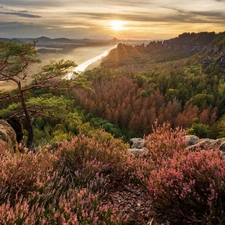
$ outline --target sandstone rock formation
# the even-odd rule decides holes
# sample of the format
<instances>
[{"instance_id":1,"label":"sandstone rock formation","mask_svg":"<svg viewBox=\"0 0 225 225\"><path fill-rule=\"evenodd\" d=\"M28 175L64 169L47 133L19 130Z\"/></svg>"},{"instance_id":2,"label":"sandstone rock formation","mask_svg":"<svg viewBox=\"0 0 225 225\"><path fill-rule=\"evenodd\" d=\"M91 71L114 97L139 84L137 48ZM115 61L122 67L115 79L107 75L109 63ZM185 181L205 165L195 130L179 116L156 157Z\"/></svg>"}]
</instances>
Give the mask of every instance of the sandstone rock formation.
<instances>
[{"instance_id":1,"label":"sandstone rock formation","mask_svg":"<svg viewBox=\"0 0 225 225\"><path fill-rule=\"evenodd\" d=\"M185 137L187 141L187 148L192 149L203 149L205 148L216 149L216 148L220 150L225 154L225 138L215 139L211 139L207 138L201 139L194 135L187 135Z\"/></svg>"},{"instance_id":2,"label":"sandstone rock formation","mask_svg":"<svg viewBox=\"0 0 225 225\"><path fill-rule=\"evenodd\" d=\"M10 152L14 152L18 151L18 144L16 138L16 134L14 130L10 124L6 121L4 120L0 120L0 144L4 144L8 149Z\"/></svg>"},{"instance_id":3,"label":"sandstone rock formation","mask_svg":"<svg viewBox=\"0 0 225 225\"><path fill-rule=\"evenodd\" d=\"M132 138L130 141L130 147L127 151L128 154L138 155L137 156L147 152L147 149L145 147L144 139L140 138Z\"/></svg>"},{"instance_id":4,"label":"sandstone rock formation","mask_svg":"<svg viewBox=\"0 0 225 225\"><path fill-rule=\"evenodd\" d=\"M195 135L186 135L185 138L188 150L189 149L196 150L200 150L206 148L214 149L218 149L223 152L224 156L225 154L225 138L215 139L211 139L207 138L201 139ZM138 155L142 155L143 153L147 153L148 151L145 147L144 139L140 138L134 138L130 140L130 147L127 151L128 154L132 154L138 156Z\"/></svg>"},{"instance_id":5,"label":"sandstone rock formation","mask_svg":"<svg viewBox=\"0 0 225 225\"><path fill-rule=\"evenodd\" d=\"M210 65L212 64L212 60L211 60L210 56L208 56L203 60L202 67L202 68L206 68Z\"/></svg>"}]
</instances>

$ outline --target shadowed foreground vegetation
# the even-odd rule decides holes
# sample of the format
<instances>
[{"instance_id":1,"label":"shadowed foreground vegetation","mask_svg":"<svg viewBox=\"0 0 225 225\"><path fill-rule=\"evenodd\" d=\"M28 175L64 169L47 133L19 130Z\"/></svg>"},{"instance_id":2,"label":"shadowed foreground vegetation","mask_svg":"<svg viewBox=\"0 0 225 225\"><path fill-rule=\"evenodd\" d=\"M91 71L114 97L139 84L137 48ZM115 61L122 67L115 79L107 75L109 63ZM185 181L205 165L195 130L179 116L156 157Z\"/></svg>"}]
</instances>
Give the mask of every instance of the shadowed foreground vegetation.
<instances>
[{"instance_id":1,"label":"shadowed foreground vegetation","mask_svg":"<svg viewBox=\"0 0 225 225\"><path fill-rule=\"evenodd\" d=\"M199 224L224 224L225 220L224 206L225 198L225 173L224 168L225 162L219 150L206 149L197 151L187 150L183 130L178 129L172 130L169 125L164 124L154 129L152 134L146 137L146 147L149 151L143 156L135 157L126 154L127 145L102 131L97 132L91 136L80 134L69 141L64 141L54 149L39 148L37 152L28 154L18 153L11 155L2 145L0 153L0 190L1 194L0 201L0 224L94 224L146 224L150 221L168 221L173 224ZM118 205L109 197L111 192L126 186L137 187L143 191L151 204L151 208L146 208L149 217L137 212L135 218L128 212L118 209Z\"/></svg>"}]
</instances>

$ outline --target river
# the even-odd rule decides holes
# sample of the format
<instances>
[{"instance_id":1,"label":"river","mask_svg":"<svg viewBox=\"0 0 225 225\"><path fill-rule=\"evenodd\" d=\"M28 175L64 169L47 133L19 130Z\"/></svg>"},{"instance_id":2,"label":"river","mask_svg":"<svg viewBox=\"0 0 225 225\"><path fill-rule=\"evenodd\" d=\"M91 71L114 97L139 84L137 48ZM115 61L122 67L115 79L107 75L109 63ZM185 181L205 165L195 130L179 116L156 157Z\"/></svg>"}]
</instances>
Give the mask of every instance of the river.
<instances>
[{"instance_id":1,"label":"river","mask_svg":"<svg viewBox=\"0 0 225 225\"><path fill-rule=\"evenodd\" d=\"M94 57L80 64L76 67L74 68L72 72L68 73L67 75L62 78L68 80L69 80L76 77L78 75L83 72L92 64L100 60L104 57L107 56L110 51L111 50L117 46L115 45L116 46L111 46L110 48L106 50L102 53L101 54Z\"/></svg>"}]
</instances>

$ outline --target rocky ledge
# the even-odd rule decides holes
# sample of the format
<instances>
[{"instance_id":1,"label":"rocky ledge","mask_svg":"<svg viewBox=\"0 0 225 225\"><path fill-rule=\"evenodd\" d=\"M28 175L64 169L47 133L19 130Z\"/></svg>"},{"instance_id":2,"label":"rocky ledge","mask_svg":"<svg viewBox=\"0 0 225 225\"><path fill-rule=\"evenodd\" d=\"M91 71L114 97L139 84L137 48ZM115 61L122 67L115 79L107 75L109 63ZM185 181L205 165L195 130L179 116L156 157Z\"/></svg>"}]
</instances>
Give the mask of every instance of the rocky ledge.
<instances>
[{"instance_id":1,"label":"rocky ledge","mask_svg":"<svg viewBox=\"0 0 225 225\"><path fill-rule=\"evenodd\" d=\"M202 139L194 135L187 135L186 137L185 135L187 142L187 148L192 149L202 149L206 147L209 148L214 149L218 149L222 151L225 155L225 138L215 139L204 138Z\"/></svg>"},{"instance_id":2,"label":"rocky ledge","mask_svg":"<svg viewBox=\"0 0 225 225\"><path fill-rule=\"evenodd\" d=\"M202 138L202 139L198 137L195 135L186 135L185 137L188 149L191 149L195 150L207 148L214 149L218 149L223 152L224 156L225 154L225 138L216 139ZM138 155L137 156L147 152L149 151L145 148L145 143L144 139L140 138L134 138L130 140L130 147L127 151L128 154Z\"/></svg>"},{"instance_id":3,"label":"rocky ledge","mask_svg":"<svg viewBox=\"0 0 225 225\"><path fill-rule=\"evenodd\" d=\"M18 151L18 144L16 138L16 134L14 130L10 124L6 121L4 120L0 120L0 144L2 144L12 152L14 152Z\"/></svg>"}]
</instances>

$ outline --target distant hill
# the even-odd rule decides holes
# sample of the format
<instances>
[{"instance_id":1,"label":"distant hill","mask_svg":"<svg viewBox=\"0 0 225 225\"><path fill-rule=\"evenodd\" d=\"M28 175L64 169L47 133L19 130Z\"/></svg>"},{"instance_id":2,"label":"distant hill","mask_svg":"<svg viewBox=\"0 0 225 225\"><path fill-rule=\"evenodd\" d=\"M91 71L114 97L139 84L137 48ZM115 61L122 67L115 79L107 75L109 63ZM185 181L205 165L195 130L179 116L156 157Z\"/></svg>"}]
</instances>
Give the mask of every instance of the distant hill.
<instances>
[{"instance_id":1,"label":"distant hill","mask_svg":"<svg viewBox=\"0 0 225 225\"><path fill-rule=\"evenodd\" d=\"M162 41L152 41L145 46L144 44L135 46L131 45L123 44L122 43L118 44L117 48L112 50L109 54L103 61L101 65L104 67L117 67L126 65L130 65L143 63L143 64L151 62L164 62L188 57L197 53L202 54L206 54L209 56L213 55L213 57L218 56L225 55L225 31L217 34L214 32L202 32L200 33L184 33L174 38L168 40Z\"/></svg>"},{"instance_id":2,"label":"distant hill","mask_svg":"<svg viewBox=\"0 0 225 225\"><path fill-rule=\"evenodd\" d=\"M7 42L11 42L9 41L15 42L19 44L26 43L31 43L35 41L36 41L36 47L38 47L38 52L41 53L50 53L69 52L73 49L77 47L87 46L100 46L115 45L118 41L118 40L114 38L110 40L101 40L82 38L84 39L71 39L63 37L61 38L51 38L44 36L39 36L41 37L33 38L11 38L13 39L7 38L0 38L0 41ZM58 50L59 47L62 50Z\"/></svg>"},{"instance_id":3,"label":"distant hill","mask_svg":"<svg viewBox=\"0 0 225 225\"><path fill-rule=\"evenodd\" d=\"M0 38L0 41L5 42L9 42L11 40L7 38Z\"/></svg>"}]
</instances>

